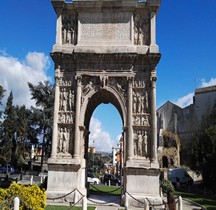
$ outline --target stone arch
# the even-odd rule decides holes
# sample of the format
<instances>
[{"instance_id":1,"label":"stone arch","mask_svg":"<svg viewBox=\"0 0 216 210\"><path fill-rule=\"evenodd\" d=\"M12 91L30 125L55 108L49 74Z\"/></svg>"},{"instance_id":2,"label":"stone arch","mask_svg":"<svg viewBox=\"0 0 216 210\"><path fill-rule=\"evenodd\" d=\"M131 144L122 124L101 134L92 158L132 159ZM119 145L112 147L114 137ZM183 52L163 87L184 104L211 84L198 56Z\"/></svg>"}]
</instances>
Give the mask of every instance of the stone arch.
<instances>
[{"instance_id":1,"label":"stone arch","mask_svg":"<svg viewBox=\"0 0 216 210\"><path fill-rule=\"evenodd\" d=\"M156 108L156 68L161 56L156 41L156 15L161 1L152 2L152 0L131 2L122 0L120 6L112 0L106 6L106 12L99 0L94 1L89 0L87 5L84 1L66 2L62 0L51 0L57 14L56 31L56 42L51 53L52 58L55 64L55 93L52 150L51 156L48 161L48 173L47 198L53 198L68 194L71 201L77 202L80 197L69 193L76 189L86 196L85 173L86 160L84 156L89 133L89 125L92 114L96 107L102 103L112 103L120 113L124 130L123 139L125 143L124 160L124 188L122 192L123 203L138 205L127 195L131 195L138 199L153 198L157 201L159 190L159 166L157 158ZM61 151L58 147L63 140L72 144L65 149ZM59 132L64 131L65 137ZM139 186L147 186L142 188Z\"/></svg>"},{"instance_id":2,"label":"stone arch","mask_svg":"<svg viewBox=\"0 0 216 210\"><path fill-rule=\"evenodd\" d=\"M89 140L89 133L90 135L89 127L91 118L93 113L97 107L101 104L112 104L118 111L121 118L122 122L123 129L126 125L126 110L123 99L121 96L121 94L114 89L109 87L105 87L107 88L103 88L95 89L89 92L84 98L80 114L80 121L81 127L85 128L86 132L87 130L87 135L83 136L83 139L81 139L84 145L82 149L80 158L84 158L87 162L88 161L87 154L88 154ZM85 164L86 171L84 169L82 177L87 176L87 168Z\"/></svg>"},{"instance_id":3,"label":"stone arch","mask_svg":"<svg viewBox=\"0 0 216 210\"><path fill-rule=\"evenodd\" d=\"M91 117L96 107L102 103L106 104L110 103L115 106L121 116L123 128L125 126L126 118L126 111L125 107L124 102L120 94L112 89L113 88L108 88L104 89L94 90L88 93L83 102L83 105L81 111L81 124L87 129L89 129L89 125Z\"/></svg>"}]
</instances>

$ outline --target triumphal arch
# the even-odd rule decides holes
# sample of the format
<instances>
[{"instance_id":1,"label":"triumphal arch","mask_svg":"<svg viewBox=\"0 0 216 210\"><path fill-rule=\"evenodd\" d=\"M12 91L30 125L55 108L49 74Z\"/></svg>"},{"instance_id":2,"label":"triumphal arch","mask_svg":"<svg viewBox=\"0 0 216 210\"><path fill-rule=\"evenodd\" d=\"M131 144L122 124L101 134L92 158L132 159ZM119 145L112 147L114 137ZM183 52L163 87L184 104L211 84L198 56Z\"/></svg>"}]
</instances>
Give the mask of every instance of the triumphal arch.
<instances>
[{"instance_id":1,"label":"triumphal arch","mask_svg":"<svg viewBox=\"0 0 216 210\"><path fill-rule=\"evenodd\" d=\"M48 198L60 197L76 189L86 196L86 164L88 145L90 119L95 108L102 103L112 103L117 109L122 117L124 146L124 172L122 197L124 202L134 203L132 196L140 200L145 198L154 199L159 198L159 168L157 157L156 112L156 67L161 57L156 41L156 16L161 0L75 0L71 1L57 0L51 0L52 4L57 15L56 30L56 42L53 47L51 55L55 65L55 96L52 153L48 163L48 183L47 194ZM66 199L76 199L72 193Z\"/></svg>"}]
</instances>

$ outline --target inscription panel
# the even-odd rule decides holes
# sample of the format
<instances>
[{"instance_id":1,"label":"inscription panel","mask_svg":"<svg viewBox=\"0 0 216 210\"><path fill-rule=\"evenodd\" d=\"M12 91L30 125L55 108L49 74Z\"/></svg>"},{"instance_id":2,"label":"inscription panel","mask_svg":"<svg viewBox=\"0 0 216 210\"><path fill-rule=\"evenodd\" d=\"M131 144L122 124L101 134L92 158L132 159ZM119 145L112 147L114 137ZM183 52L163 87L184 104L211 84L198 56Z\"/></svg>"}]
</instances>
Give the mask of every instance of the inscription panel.
<instances>
[{"instance_id":1,"label":"inscription panel","mask_svg":"<svg viewBox=\"0 0 216 210\"><path fill-rule=\"evenodd\" d=\"M100 45L101 43L118 45L125 44L131 44L132 42L131 27L131 23L132 13L80 13L79 16L79 40L78 44L96 45Z\"/></svg>"}]
</instances>

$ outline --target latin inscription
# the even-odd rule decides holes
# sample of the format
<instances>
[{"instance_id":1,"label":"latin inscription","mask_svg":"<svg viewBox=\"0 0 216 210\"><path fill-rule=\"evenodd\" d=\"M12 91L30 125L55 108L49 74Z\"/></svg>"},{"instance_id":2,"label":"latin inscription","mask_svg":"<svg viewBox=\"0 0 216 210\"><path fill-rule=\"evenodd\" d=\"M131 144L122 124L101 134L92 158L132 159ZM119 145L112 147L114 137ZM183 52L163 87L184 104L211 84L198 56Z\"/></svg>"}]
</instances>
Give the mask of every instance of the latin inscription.
<instances>
[{"instance_id":1,"label":"latin inscription","mask_svg":"<svg viewBox=\"0 0 216 210\"><path fill-rule=\"evenodd\" d=\"M80 20L81 28L80 41L91 41L89 40L96 41L130 41L131 39L131 14L129 13L98 13L94 14L88 13L83 13L81 14L80 15Z\"/></svg>"}]
</instances>

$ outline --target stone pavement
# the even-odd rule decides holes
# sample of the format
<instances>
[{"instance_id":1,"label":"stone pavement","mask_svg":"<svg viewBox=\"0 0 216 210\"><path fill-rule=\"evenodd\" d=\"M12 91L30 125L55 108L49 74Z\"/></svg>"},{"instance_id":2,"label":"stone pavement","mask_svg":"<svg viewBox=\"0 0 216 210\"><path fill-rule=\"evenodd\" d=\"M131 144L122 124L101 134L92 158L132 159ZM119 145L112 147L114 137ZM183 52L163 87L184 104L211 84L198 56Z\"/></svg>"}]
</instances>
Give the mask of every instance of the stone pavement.
<instances>
[{"instance_id":1,"label":"stone pavement","mask_svg":"<svg viewBox=\"0 0 216 210\"><path fill-rule=\"evenodd\" d=\"M121 206L120 205L120 198L117 196L109 196L91 195L89 199L88 200L88 205L91 205L96 206L97 210L124 210L125 208ZM183 199L183 204L182 209L185 210L200 210L203 208L198 204L194 203L187 200ZM143 208L131 207L129 207L129 210L143 210ZM107 204L103 204L106 203L107 201Z\"/></svg>"},{"instance_id":2,"label":"stone pavement","mask_svg":"<svg viewBox=\"0 0 216 210\"><path fill-rule=\"evenodd\" d=\"M88 198L88 206L95 206L96 208L96 210L125 210L125 207L121 206L120 205L120 204L116 202L117 200L113 202L105 204L105 202L109 202L113 199L118 198L115 196L104 196L103 194L103 201L100 195L93 195L95 196L91 196L90 201ZM200 210L202 209L200 205L197 204L186 200L183 200L183 206L182 210ZM49 202L51 203L47 203L47 205L63 205L67 206L70 204L62 203L55 203ZM143 210L143 208L131 207L129 207L128 210ZM176 209L178 210L178 208ZM204 207L203 209L204 210Z\"/></svg>"}]
</instances>

